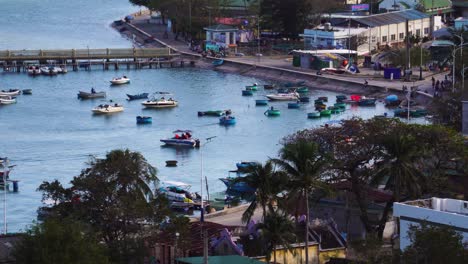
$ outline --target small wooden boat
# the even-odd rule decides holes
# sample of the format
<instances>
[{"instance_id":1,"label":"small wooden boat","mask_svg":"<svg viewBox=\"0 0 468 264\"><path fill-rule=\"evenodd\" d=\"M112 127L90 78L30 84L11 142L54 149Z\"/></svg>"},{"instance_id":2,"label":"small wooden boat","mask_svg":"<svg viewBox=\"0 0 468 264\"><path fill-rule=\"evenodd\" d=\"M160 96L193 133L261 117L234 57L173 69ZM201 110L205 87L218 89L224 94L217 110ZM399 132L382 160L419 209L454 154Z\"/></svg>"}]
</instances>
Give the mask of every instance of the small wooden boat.
<instances>
[{"instance_id":1,"label":"small wooden boat","mask_svg":"<svg viewBox=\"0 0 468 264\"><path fill-rule=\"evenodd\" d=\"M307 117L312 119L316 118L320 118L321 116L321 115L319 111L315 111L315 112L308 113Z\"/></svg>"},{"instance_id":2,"label":"small wooden boat","mask_svg":"<svg viewBox=\"0 0 468 264\"><path fill-rule=\"evenodd\" d=\"M221 125L234 125L236 122L236 118L232 116L228 115L229 116L224 116L219 119L219 121Z\"/></svg>"},{"instance_id":3,"label":"small wooden boat","mask_svg":"<svg viewBox=\"0 0 468 264\"><path fill-rule=\"evenodd\" d=\"M307 87L303 86L302 87L298 87L296 90L297 93L308 93L309 91L309 89Z\"/></svg>"},{"instance_id":4,"label":"small wooden boat","mask_svg":"<svg viewBox=\"0 0 468 264\"><path fill-rule=\"evenodd\" d=\"M253 96L253 91L251 90L243 90L242 93L243 96Z\"/></svg>"},{"instance_id":5,"label":"small wooden boat","mask_svg":"<svg viewBox=\"0 0 468 264\"><path fill-rule=\"evenodd\" d=\"M166 167L176 167L178 162L176 161L178 160L167 160L166 163Z\"/></svg>"},{"instance_id":6,"label":"small wooden boat","mask_svg":"<svg viewBox=\"0 0 468 264\"><path fill-rule=\"evenodd\" d=\"M0 92L0 96L15 96L20 94L22 92L18 89L11 89L7 90L1 90Z\"/></svg>"},{"instance_id":7,"label":"small wooden boat","mask_svg":"<svg viewBox=\"0 0 468 264\"><path fill-rule=\"evenodd\" d=\"M300 102L310 102L310 98L306 96L301 96L299 99Z\"/></svg>"},{"instance_id":8,"label":"small wooden boat","mask_svg":"<svg viewBox=\"0 0 468 264\"><path fill-rule=\"evenodd\" d=\"M323 116L331 116L331 110L322 110L321 112L320 110L320 114L323 118Z\"/></svg>"},{"instance_id":9,"label":"small wooden boat","mask_svg":"<svg viewBox=\"0 0 468 264\"><path fill-rule=\"evenodd\" d=\"M142 94L129 95L131 94L126 94L128 98L127 100L132 101L130 100L146 99L147 99L149 94L147 93L140 93Z\"/></svg>"},{"instance_id":10,"label":"small wooden boat","mask_svg":"<svg viewBox=\"0 0 468 264\"><path fill-rule=\"evenodd\" d=\"M23 95L31 95L32 93L32 89L23 89L22 92Z\"/></svg>"},{"instance_id":11,"label":"small wooden boat","mask_svg":"<svg viewBox=\"0 0 468 264\"><path fill-rule=\"evenodd\" d=\"M14 97L8 96L0 96L0 104L4 105L8 104L12 104L16 103L16 99Z\"/></svg>"},{"instance_id":12,"label":"small wooden boat","mask_svg":"<svg viewBox=\"0 0 468 264\"><path fill-rule=\"evenodd\" d=\"M110 82L112 85L117 85L126 84L130 83L130 79L128 77L124 76L122 77L113 78Z\"/></svg>"},{"instance_id":13,"label":"small wooden boat","mask_svg":"<svg viewBox=\"0 0 468 264\"><path fill-rule=\"evenodd\" d=\"M293 103L288 103L288 109L298 109L300 108L300 104L297 102Z\"/></svg>"},{"instance_id":14,"label":"small wooden boat","mask_svg":"<svg viewBox=\"0 0 468 264\"><path fill-rule=\"evenodd\" d=\"M39 66L29 66L27 72L28 70L28 74L32 76L36 76L41 74L41 70Z\"/></svg>"},{"instance_id":15,"label":"small wooden boat","mask_svg":"<svg viewBox=\"0 0 468 264\"><path fill-rule=\"evenodd\" d=\"M242 161L238 163L236 163L237 170L238 169L240 171L245 171L251 167L256 165L258 163L256 162L246 161Z\"/></svg>"},{"instance_id":16,"label":"small wooden boat","mask_svg":"<svg viewBox=\"0 0 468 264\"><path fill-rule=\"evenodd\" d=\"M314 103L317 104L323 104L324 101L320 99L316 99L315 101L314 99Z\"/></svg>"},{"instance_id":17,"label":"small wooden boat","mask_svg":"<svg viewBox=\"0 0 468 264\"><path fill-rule=\"evenodd\" d=\"M92 112L96 114L110 114L124 111L124 107L123 106L116 103L112 105L104 104L106 105L100 105L92 109Z\"/></svg>"},{"instance_id":18,"label":"small wooden boat","mask_svg":"<svg viewBox=\"0 0 468 264\"><path fill-rule=\"evenodd\" d=\"M376 99L374 98L362 98L362 99L358 101L358 105L361 106L375 106L376 102Z\"/></svg>"},{"instance_id":19,"label":"small wooden boat","mask_svg":"<svg viewBox=\"0 0 468 264\"><path fill-rule=\"evenodd\" d=\"M174 107L178 106L178 101L175 100L171 98L167 99L166 99L163 97L159 99L146 100L148 101L142 102L142 105L147 108L167 108Z\"/></svg>"},{"instance_id":20,"label":"small wooden boat","mask_svg":"<svg viewBox=\"0 0 468 264\"><path fill-rule=\"evenodd\" d=\"M347 99L347 96L345 95L337 95L336 97L336 101L339 102L340 102Z\"/></svg>"},{"instance_id":21,"label":"small wooden boat","mask_svg":"<svg viewBox=\"0 0 468 264\"><path fill-rule=\"evenodd\" d=\"M195 138L192 138L192 134L191 136L192 131L188 130L175 130L177 131L172 132L176 134L175 136L171 138L161 139L160 141L164 143L164 144L168 146L181 147L200 147L200 140ZM177 133L182 133L182 136L181 136Z\"/></svg>"},{"instance_id":22,"label":"small wooden boat","mask_svg":"<svg viewBox=\"0 0 468 264\"><path fill-rule=\"evenodd\" d=\"M264 106L268 105L268 100L264 99L258 99L256 100L255 101L257 106Z\"/></svg>"},{"instance_id":23,"label":"small wooden boat","mask_svg":"<svg viewBox=\"0 0 468 264\"><path fill-rule=\"evenodd\" d=\"M344 103L335 103L334 106L342 109L346 109L346 104Z\"/></svg>"},{"instance_id":24,"label":"small wooden boat","mask_svg":"<svg viewBox=\"0 0 468 264\"><path fill-rule=\"evenodd\" d=\"M328 102L328 97L324 96L320 97L318 97L318 100L320 100L324 102Z\"/></svg>"},{"instance_id":25,"label":"small wooden boat","mask_svg":"<svg viewBox=\"0 0 468 264\"><path fill-rule=\"evenodd\" d=\"M339 107L331 106L327 108L327 109L331 111L331 114L337 114L342 112L342 111Z\"/></svg>"},{"instance_id":26,"label":"small wooden boat","mask_svg":"<svg viewBox=\"0 0 468 264\"><path fill-rule=\"evenodd\" d=\"M326 109L327 106L324 104L315 104L315 109L317 110L321 110Z\"/></svg>"},{"instance_id":27,"label":"small wooden boat","mask_svg":"<svg viewBox=\"0 0 468 264\"><path fill-rule=\"evenodd\" d=\"M273 100L282 101L289 101L294 100L296 101L300 97L298 93L296 92L292 92L288 93L286 93L270 94L265 96L270 100L275 101Z\"/></svg>"},{"instance_id":28,"label":"small wooden boat","mask_svg":"<svg viewBox=\"0 0 468 264\"><path fill-rule=\"evenodd\" d=\"M230 110L210 110L208 111L200 111L198 112L198 116L214 116L219 117L224 115L228 115L232 113L232 111Z\"/></svg>"},{"instance_id":29,"label":"small wooden boat","mask_svg":"<svg viewBox=\"0 0 468 264\"><path fill-rule=\"evenodd\" d=\"M253 91L257 91L258 90L258 86L254 85L250 86L246 86L245 89L248 90Z\"/></svg>"},{"instance_id":30,"label":"small wooden boat","mask_svg":"<svg viewBox=\"0 0 468 264\"><path fill-rule=\"evenodd\" d=\"M101 98L105 98L106 96L106 92L100 91L102 92L89 92L79 91L79 93L77 95L78 99L88 99Z\"/></svg>"},{"instance_id":31,"label":"small wooden boat","mask_svg":"<svg viewBox=\"0 0 468 264\"><path fill-rule=\"evenodd\" d=\"M271 108L265 111L264 114L267 116L279 116L281 112L279 111L281 110L275 109L272 107Z\"/></svg>"},{"instance_id":32,"label":"small wooden boat","mask_svg":"<svg viewBox=\"0 0 468 264\"><path fill-rule=\"evenodd\" d=\"M137 124L151 124L152 122L152 117L148 116L137 116L136 119Z\"/></svg>"},{"instance_id":33,"label":"small wooden boat","mask_svg":"<svg viewBox=\"0 0 468 264\"><path fill-rule=\"evenodd\" d=\"M225 61L221 59L217 59L213 61L212 64L212 65L216 67L217 66L221 66L224 62Z\"/></svg>"},{"instance_id":34,"label":"small wooden boat","mask_svg":"<svg viewBox=\"0 0 468 264\"><path fill-rule=\"evenodd\" d=\"M266 84L268 85L264 85L264 89L267 90L274 89L275 85L270 85Z\"/></svg>"}]
</instances>

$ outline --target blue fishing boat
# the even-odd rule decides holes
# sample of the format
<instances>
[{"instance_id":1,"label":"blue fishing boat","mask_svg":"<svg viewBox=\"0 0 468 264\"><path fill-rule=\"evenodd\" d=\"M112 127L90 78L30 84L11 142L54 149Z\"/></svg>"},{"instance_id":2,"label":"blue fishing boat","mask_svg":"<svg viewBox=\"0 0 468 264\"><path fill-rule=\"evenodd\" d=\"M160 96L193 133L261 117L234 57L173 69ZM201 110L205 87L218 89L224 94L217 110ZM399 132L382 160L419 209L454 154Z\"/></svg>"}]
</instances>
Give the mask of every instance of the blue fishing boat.
<instances>
[{"instance_id":1,"label":"blue fishing boat","mask_svg":"<svg viewBox=\"0 0 468 264\"><path fill-rule=\"evenodd\" d=\"M253 96L253 91L251 90L243 90L242 93L243 96Z\"/></svg>"},{"instance_id":2,"label":"blue fishing boat","mask_svg":"<svg viewBox=\"0 0 468 264\"><path fill-rule=\"evenodd\" d=\"M288 109L298 109L300 108L300 104L297 102L295 103L288 103Z\"/></svg>"},{"instance_id":3,"label":"blue fishing boat","mask_svg":"<svg viewBox=\"0 0 468 264\"><path fill-rule=\"evenodd\" d=\"M347 99L347 96L345 95L337 95L336 98L336 102L342 102L342 101Z\"/></svg>"},{"instance_id":4,"label":"blue fishing boat","mask_svg":"<svg viewBox=\"0 0 468 264\"><path fill-rule=\"evenodd\" d=\"M224 62L225 61L221 59L217 59L213 61L212 64L212 65L216 67L217 66L221 66Z\"/></svg>"},{"instance_id":5,"label":"blue fishing boat","mask_svg":"<svg viewBox=\"0 0 468 264\"><path fill-rule=\"evenodd\" d=\"M302 95L299 99L300 102L305 102L303 103L307 102L310 102L310 98L305 96L303 97Z\"/></svg>"},{"instance_id":6,"label":"blue fishing boat","mask_svg":"<svg viewBox=\"0 0 468 264\"><path fill-rule=\"evenodd\" d=\"M268 100L264 99L257 99L259 100L255 100L257 106L263 106L268 105Z\"/></svg>"},{"instance_id":7,"label":"blue fishing boat","mask_svg":"<svg viewBox=\"0 0 468 264\"><path fill-rule=\"evenodd\" d=\"M308 118L312 119L316 118L320 118L321 116L321 115L319 111L315 111L315 112L308 113Z\"/></svg>"},{"instance_id":8,"label":"blue fishing boat","mask_svg":"<svg viewBox=\"0 0 468 264\"><path fill-rule=\"evenodd\" d=\"M234 125L236 122L236 118L232 116L231 116L227 115L229 116L224 116L219 119L220 124L223 125Z\"/></svg>"},{"instance_id":9,"label":"blue fishing boat","mask_svg":"<svg viewBox=\"0 0 468 264\"><path fill-rule=\"evenodd\" d=\"M256 162L249 162L243 161L239 163L236 163L236 166L239 171L244 171L248 169L248 168L257 164Z\"/></svg>"},{"instance_id":10,"label":"blue fishing boat","mask_svg":"<svg viewBox=\"0 0 468 264\"><path fill-rule=\"evenodd\" d=\"M137 116L136 119L137 124L148 124L152 123L152 117L148 116Z\"/></svg>"},{"instance_id":11,"label":"blue fishing boat","mask_svg":"<svg viewBox=\"0 0 468 264\"><path fill-rule=\"evenodd\" d=\"M226 186L229 191L232 191L240 193L251 193L255 191L255 189L250 186L246 183L238 180L239 177L233 177L229 176L225 178L219 178Z\"/></svg>"},{"instance_id":12,"label":"blue fishing boat","mask_svg":"<svg viewBox=\"0 0 468 264\"><path fill-rule=\"evenodd\" d=\"M131 94L126 94L128 98L127 100L131 100L146 99L148 98L149 93L140 93L142 94L129 95Z\"/></svg>"},{"instance_id":13,"label":"blue fishing boat","mask_svg":"<svg viewBox=\"0 0 468 264\"><path fill-rule=\"evenodd\" d=\"M375 106L376 102L376 99L374 98L362 98L362 99L358 101L358 105L361 106Z\"/></svg>"}]
</instances>

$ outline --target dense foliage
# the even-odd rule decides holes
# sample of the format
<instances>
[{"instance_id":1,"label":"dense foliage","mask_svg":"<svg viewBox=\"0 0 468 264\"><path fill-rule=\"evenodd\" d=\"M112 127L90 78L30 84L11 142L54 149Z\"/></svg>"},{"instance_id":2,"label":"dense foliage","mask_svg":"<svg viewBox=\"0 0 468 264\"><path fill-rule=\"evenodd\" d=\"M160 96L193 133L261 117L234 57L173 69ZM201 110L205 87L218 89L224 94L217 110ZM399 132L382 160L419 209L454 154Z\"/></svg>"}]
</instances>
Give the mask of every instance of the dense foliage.
<instances>
[{"instance_id":1,"label":"dense foliage","mask_svg":"<svg viewBox=\"0 0 468 264\"><path fill-rule=\"evenodd\" d=\"M57 219L72 219L77 222L81 222L90 227L90 234L94 234L98 240L104 242L108 249L110 260L115 263L123 263L142 262L145 255L144 243L146 238L151 237L157 231L159 226L170 214L166 198L152 195L157 181L156 169L150 165L140 153L123 150L115 150L108 153L105 159L92 158L89 163L89 167L83 170L79 176L74 177L69 188L65 188L57 181L43 183L38 189L44 192L43 197L53 199L55 204L51 209L51 216Z\"/></svg>"}]
</instances>

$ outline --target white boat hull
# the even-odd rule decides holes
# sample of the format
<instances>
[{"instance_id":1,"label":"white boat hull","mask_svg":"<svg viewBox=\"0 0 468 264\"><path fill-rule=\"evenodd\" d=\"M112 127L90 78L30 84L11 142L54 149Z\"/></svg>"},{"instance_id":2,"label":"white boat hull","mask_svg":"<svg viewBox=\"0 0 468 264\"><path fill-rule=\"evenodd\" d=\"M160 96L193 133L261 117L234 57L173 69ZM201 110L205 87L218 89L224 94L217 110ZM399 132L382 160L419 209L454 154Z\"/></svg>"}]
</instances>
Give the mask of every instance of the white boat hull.
<instances>
[{"instance_id":1,"label":"white boat hull","mask_svg":"<svg viewBox=\"0 0 468 264\"><path fill-rule=\"evenodd\" d=\"M0 98L0 104L6 105L7 104L12 104L16 103L16 99L12 98L8 96L9 97L6 97Z\"/></svg>"},{"instance_id":2,"label":"white boat hull","mask_svg":"<svg viewBox=\"0 0 468 264\"><path fill-rule=\"evenodd\" d=\"M117 85L126 84L130 82L130 79L128 78L117 78L110 81L110 83L114 85Z\"/></svg>"},{"instance_id":3,"label":"white boat hull","mask_svg":"<svg viewBox=\"0 0 468 264\"><path fill-rule=\"evenodd\" d=\"M155 101L146 101L141 104L147 108L167 108L176 107L178 106L178 102L176 101L163 100L159 100Z\"/></svg>"},{"instance_id":4,"label":"white boat hull","mask_svg":"<svg viewBox=\"0 0 468 264\"><path fill-rule=\"evenodd\" d=\"M124 107L122 106L109 106L107 107L96 107L92 109L92 112L96 114L110 114L124 111Z\"/></svg>"},{"instance_id":5,"label":"white boat hull","mask_svg":"<svg viewBox=\"0 0 468 264\"><path fill-rule=\"evenodd\" d=\"M265 96L270 100L283 101L287 101L298 100L299 98L299 96L291 94L270 94Z\"/></svg>"}]
</instances>

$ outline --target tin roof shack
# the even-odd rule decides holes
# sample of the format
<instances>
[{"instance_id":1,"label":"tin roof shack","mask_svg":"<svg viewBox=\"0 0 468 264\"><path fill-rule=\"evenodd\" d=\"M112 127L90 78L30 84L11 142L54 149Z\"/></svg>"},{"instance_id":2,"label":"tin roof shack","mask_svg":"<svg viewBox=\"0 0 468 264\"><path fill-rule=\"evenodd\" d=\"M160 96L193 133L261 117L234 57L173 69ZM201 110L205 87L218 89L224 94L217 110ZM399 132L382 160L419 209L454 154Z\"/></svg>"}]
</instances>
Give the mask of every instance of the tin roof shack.
<instances>
[{"instance_id":1,"label":"tin roof shack","mask_svg":"<svg viewBox=\"0 0 468 264\"><path fill-rule=\"evenodd\" d=\"M419 225L423 223L430 225L446 226L459 232L462 234L464 242L468 242L468 201L444 198L433 197L428 199L417 200L400 203L394 203L393 208L393 215L399 219L399 225L400 249L403 250L410 245L410 241L407 234L411 225Z\"/></svg>"}]
</instances>

